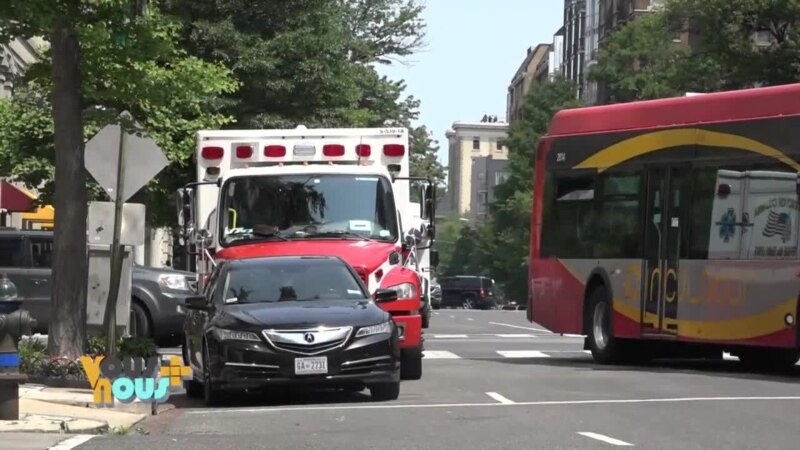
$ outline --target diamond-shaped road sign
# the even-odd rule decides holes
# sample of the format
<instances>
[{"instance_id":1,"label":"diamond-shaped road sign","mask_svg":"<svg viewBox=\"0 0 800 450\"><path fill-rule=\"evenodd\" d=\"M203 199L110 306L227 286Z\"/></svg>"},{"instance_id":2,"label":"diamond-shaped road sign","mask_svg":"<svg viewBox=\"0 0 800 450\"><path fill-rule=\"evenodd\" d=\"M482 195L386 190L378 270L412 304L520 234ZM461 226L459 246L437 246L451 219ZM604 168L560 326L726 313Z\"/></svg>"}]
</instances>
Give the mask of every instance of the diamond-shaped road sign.
<instances>
[{"instance_id":1,"label":"diamond-shaped road sign","mask_svg":"<svg viewBox=\"0 0 800 450\"><path fill-rule=\"evenodd\" d=\"M154 140L147 137L141 137L131 133L125 133L125 158L123 186L121 201L126 201L154 178L168 163L166 156ZM114 200L117 181L120 137L120 125L110 124L105 127L88 142L85 147L85 166L88 171L106 192L110 199Z\"/></svg>"}]
</instances>

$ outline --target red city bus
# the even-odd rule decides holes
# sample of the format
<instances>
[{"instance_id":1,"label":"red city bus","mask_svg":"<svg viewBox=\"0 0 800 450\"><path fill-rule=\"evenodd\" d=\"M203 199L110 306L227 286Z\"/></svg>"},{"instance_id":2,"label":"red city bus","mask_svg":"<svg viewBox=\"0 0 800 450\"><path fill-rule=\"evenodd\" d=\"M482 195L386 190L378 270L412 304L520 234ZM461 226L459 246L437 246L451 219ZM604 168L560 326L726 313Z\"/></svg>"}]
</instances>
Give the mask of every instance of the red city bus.
<instances>
[{"instance_id":1,"label":"red city bus","mask_svg":"<svg viewBox=\"0 0 800 450\"><path fill-rule=\"evenodd\" d=\"M586 335L585 346L599 363L613 363L660 356L720 357L725 350L747 364L786 367L795 364L800 356L797 325L800 264L798 259L800 143L800 84L565 110L554 115L548 134L541 140L536 158L530 259L528 319L557 333Z\"/></svg>"}]
</instances>

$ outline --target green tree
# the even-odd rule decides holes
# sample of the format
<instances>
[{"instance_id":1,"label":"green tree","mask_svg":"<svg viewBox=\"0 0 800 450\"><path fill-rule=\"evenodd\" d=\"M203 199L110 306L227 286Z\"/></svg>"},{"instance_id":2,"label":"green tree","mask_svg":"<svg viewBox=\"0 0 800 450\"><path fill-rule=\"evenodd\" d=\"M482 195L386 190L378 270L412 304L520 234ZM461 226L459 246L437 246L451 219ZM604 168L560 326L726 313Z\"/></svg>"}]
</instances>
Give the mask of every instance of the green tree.
<instances>
[{"instance_id":1,"label":"green tree","mask_svg":"<svg viewBox=\"0 0 800 450\"><path fill-rule=\"evenodd\" d=\"M800 2L781 0L669 0L663 10L643 16L629 22L610 36L600 53L598 63L589 74L589 78L607 83L613 94L613 100L620 102L682 95L686 92L706 92L791 83L800 80ZM683 42L675 42L679 36Z\"/></svg>"},{"instance_id":2,"label":"green tree","mask_svg":"<svg viewBox=\"0 0 800 450\"><path fill-rule=\"evenodd\" d=\"M155 5L139 0L11 0L0 3L0 30L5 41L14 36L47 36L51 46L44 50L42 61L31 68L19 88L18 96L0 105L0 115L6 119L0 137L0 171L8 171L31 187L42 188L44 201L53 201L56 213L53 273L52 308L48 343L51 354L74 357L82 353L85 340L86 223L88 194L83 155L84 141L124 110L129 110L159 142L177 168L188 163L193 145L193 131L198 127L219 126L229 119L215 112L213 100L218 94L234 90L235 83L224 67L209 64L186 55L175 45L176 27L159 13ZM150 192L151 198L164 198L157 181Z\"/></svg>"},{"instance_id":3,"label":"green tree","mask_svg":"<svg viewBox=\"0 0 800 450\"><path fill-rule=\"evenodd\" d=\"M467 226L466 220L458 217L448 217L436 222L436 247L440 255L440 263L436 270L437 275L448 273L448 269L453 263L453 257L458 239L461 234L461 230Z\"/></svg>"},{"instance_id":4,"label":"green tree","mask_svg":"<svg viewBox=\"0 0 800 450\"><path fill-rule=\"evenodd\" d=\"M792 83L800 80L800 2L793 0L671 0L666 6L666 14L674 30L685 29L695 38L693 45L695 55L707 55L719 65L721 86L725 89L736 89L761 85L774 85Z\"/></svg>"},{"instance_id":5,"label":"green tree","mask_svg":"<svg viewBox=\"0 0 800 450\"><path fill-rule=\"evenodd\" d=\"M543 83L534 83L523 101L523 112L522 119L510 125L507 143L509 149L510 177L496 188L491 220L481 229L478 239L480 243L479 258L483 267L501 286L510 300L524 301L527 297L527 283L533 180L534 163L539 140L547 132L553 115L561 109L576 107L580 105L575 95L575 85L561 78Z\"/></svg>"},{"instance_id":6,"label":"green tree","mask_svg":"<svg viewBox=\"0 0 800 450\"><path fill-rule=\"evenodd\" d=\"M242 83L242 89L227 98L227 111L237 119L237 128L290 128L300 124L308 126L376 126L404 124L415 118L419 102L411 97L401 99L405 85L380 76L372 65L410 54L419 46L424 32L420 17L421 7L408 0L287 0L279 2L255 2L239 0L167 0L168 10L183 21L182 44L193 56L227 65Z\"/></svg>"},{"instance_id":7,"label":"green tree","mask_svg":"<svg viewBox=\"0 0 800 450\"><path fill-rule=\"evenodd\" d=\"M433 139L432 135L425 125L409 129L409 138L411 150L410 161L410 170L411 176L422 177L428 177L432 179L437 187L444 181L444 169L442 165L438 160L438 156L439 146L437 141ZM412 201L419 202L420 198L419 183L413 182L411 195ZM444 189L437 189L437 201L444 194Z\"/></svg>"},{"instance_id":8,"label":"green tree","mask_svg":"<svg viewBox=\"0 0 800 450\"><path fill-rule=\"evenodd\" d=\"M480 259L479 246L479 241L480 235L477 229L467 225L460 228L458 237L453 248L453 252L449 263L444 272L444 276L467 275L485 275Z\"/></svg>"},{"instance_id":9,"label":"green tree","mask_svg":"<svg viewBox=\"0 0 800 450\"><path fill-rule=\"evenodd\" d=\"M600 51L597 65L589 72L589 79L606 83L612 92L612 102L620 102L678 96L691 91L704 92L720 88L720 70L718 62L714 58L696 54L689 46L675 40L679 33L665 13L655 12L638 18L625 24L621 29L611 34L607 42Z\"/></svg>"}]
</instances>

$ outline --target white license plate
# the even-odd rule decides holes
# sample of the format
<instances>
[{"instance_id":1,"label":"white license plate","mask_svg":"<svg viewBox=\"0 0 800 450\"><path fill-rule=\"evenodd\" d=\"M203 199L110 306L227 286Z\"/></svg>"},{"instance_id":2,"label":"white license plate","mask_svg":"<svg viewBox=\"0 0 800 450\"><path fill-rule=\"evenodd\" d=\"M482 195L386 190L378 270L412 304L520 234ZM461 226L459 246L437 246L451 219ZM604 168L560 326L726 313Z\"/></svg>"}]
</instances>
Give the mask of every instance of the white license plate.
<instances>
[{"instance_id":1,"label":"white license plate","mask_svg":"<svg viewBox=\"0 0 800 450\"><path fill-rule=\"evenodd\" d=\"M301 375L326 374L328 373L328 362L327 357L311 357L307 358L295 358L295 375Z\"/></svg>"}]
</instances>

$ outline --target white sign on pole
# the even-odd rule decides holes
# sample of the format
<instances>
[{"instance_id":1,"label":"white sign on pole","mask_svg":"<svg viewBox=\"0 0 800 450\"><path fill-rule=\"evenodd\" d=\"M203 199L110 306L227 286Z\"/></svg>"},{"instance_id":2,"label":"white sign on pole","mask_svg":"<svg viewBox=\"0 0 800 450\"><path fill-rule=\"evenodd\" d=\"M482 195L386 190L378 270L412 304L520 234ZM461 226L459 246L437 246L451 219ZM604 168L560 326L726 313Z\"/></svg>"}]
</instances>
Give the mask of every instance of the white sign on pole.
<instances>
[{"instance_id":1,"label":"white sign on pole","mask_svg":"<svg viewBox=\"0 0 800 450\"><path fill-rule=\"evenodd\" d=\"M125 142L124 181L122 191L122 202L129 199L164 169L169 163L164 153L153 139L126 132L124 136ZM88 142L85 147L85 165L87 170L106 192L111 200L115 199L115 194L120 143L120 124L110 124L105 127ZM125 112L122 116L131 117Z\"/></svg>"},{"instance_id":2,"label":"white sign on pole","mask_svg":"<svg viewBox=\"0 0 800 450\"><path fill-rule=\"evenodd\" d=\"M88 219L88 244L93 245L112 245L113 235L115 206L114 202L91 202L89 206ZM122 210L122 221L119 245L138 246L144 244L145 236L145 204L125 203Z\"/></svg>"}]
</instances>

